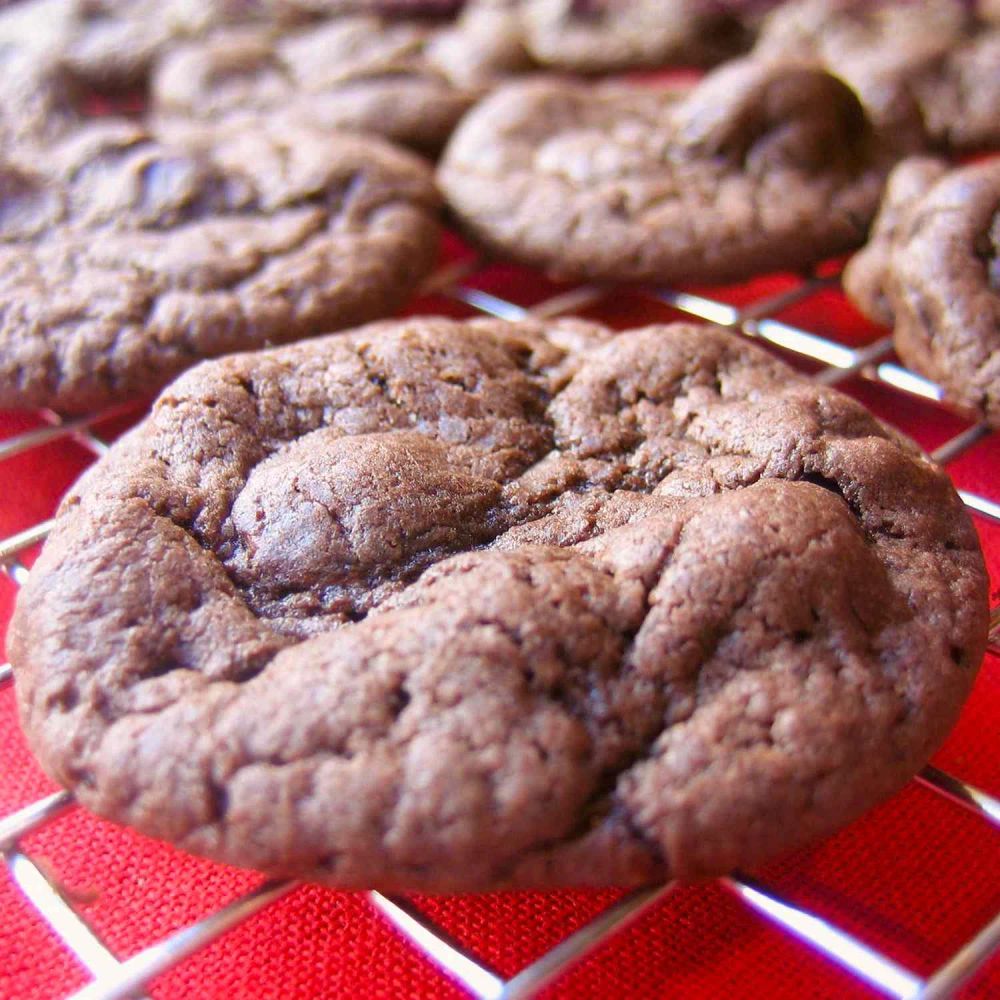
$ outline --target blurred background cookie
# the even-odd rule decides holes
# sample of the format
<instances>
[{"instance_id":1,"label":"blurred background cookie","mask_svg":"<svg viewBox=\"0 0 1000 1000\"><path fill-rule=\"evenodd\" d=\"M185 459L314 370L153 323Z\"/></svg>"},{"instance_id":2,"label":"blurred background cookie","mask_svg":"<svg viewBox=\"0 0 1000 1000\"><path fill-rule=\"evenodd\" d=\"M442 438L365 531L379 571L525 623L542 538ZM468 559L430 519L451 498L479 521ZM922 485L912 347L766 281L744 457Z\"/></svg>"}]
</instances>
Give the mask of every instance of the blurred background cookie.
<instances>
[{"instance_id":1,"label":"blurred background cookie","mask_svg":"<svg viewBox=\"0 0 1000 1000\"><path fill-rule=\"evenodd\" d=\"M437 257L437 195L424 162L376 139L318 130L274 119L251 130L187 122L159 134L123 117L79 121L43 142L36 135L0 152L4 212L0 218L0 407L50 406L67 412L94 409L156 389L201 358L314 335L391 313L412 291Z\"/></svg>"},{"instance_id":2,"label":"blurred background cookie","mask_svg":"<svg viewBox=\"0 0 1000 1000\"><path fill-rule=\"evenodd\" d=\"M659 96L654 88L603 88L567 80L508 84L481 103L463 121L447 149L437 176L446 197L466 230L485 245L565 277L663 282L732 280L775 269L802 268L862 243L876 209L884 178L898 154L892 139L874 130L855 94L841 81L812 65L744 60L717 69L682 98Z\"/></svg>"},{"instance_id":3,"label":"blurred background cookie","mask_svg":"<svg viewBox=\"0 0 1000 1000\"><path fill-rule=\"evenodd\" d=\"M589 74L647 67L714 65L747 49L752 39L745 22L723 4L707 0L539 0L520 0L519 9L527 51L541 66Z\"/></svg>"},{"instance_id":4,"label":"blurred background cookie","mask_svg":"<svg viewBox=\"0 0 1000 1000\"><path fill-rule=\"evenodd\" d=\"M1000 30L983 23L969 5L958 0L933 0L927 3L912 3L902 0L792 0L779 6L765 21L753 53L755 58L812 58L855 87L877 124L895 130L912 129L915 110L922 129L911 137L915 150L922 145L958 150L1000 148Z\"/></svg>"},{"instance_id":5,"label":"blurred background cookie","mask_svg":"<svg viewBox=\"0 0 1000 1000\"><path fill-rule=\"evenodd\" d=\"M253 116L274 114L325 129L350 129L382 135L420 149L434 151L442 146L461 117L498 77L524 66L518 47L512 57L494 40L480 42L474 25L436 27L412 21L397 21L366 17L344 17L285 34L264 26L230 30L176 48L158 64L152 83L151 105L156 115L215 119L243 117L251 128ZM450 48L461 51L461 61L451 58Z\"/></svg>"},{"instance_id":6,"label":"blurred background cookie","mask_svg":"<svg viewBox=\"0 0 1000 1000\"><path fill-rule=\"evenodd\" d=\"M995 426L1000 426L1000 159L951 169L945 161L920 158L903 162L894 170L869 245L852 259L845 273L845 290L874 320L893 325L896 350L905 363L942 385L950 399L975 411Z\"/></svg>"}]
</instances>

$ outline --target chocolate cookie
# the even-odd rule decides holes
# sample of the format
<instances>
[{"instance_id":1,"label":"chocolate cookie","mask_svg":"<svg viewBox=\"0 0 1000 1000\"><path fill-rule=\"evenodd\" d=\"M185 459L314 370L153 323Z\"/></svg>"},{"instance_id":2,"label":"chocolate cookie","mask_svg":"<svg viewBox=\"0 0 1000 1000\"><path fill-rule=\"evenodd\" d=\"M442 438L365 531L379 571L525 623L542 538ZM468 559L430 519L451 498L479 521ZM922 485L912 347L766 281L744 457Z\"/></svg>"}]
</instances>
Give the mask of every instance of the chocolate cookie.
<instances>
[{"instance_id":1,"label":"chocolate cookie","mask_svg":"<svg viewBox=\"0 0 1000 1000\"><path fill-rule=\"evenodd\" d=\"M377 140L270 122L250 132L189 124L160 137L125 119L104 119L78 125L44 147L23 142L0 157L4 210L0 218L0 407L50 406L65 412L89 410L156 389L201 358L315 335L392 313L434 263L437 248L436 195L428 169L420 160Z\"/></svg>"},{"instance_id":2,"label":"chocolate cookie","mask_svg":"<svg viewBox=\"0 0 1000 1000\"><path fill-rule=\"evenodd\" d=\"M77 81L48 61L25 53L10 53L0 59L0 157L16 154L18 148L24 147L24 158L45 160L45 149L62 138L81 121L81 108L87 97Z\"/></svg>"},{"instance_id":3,"label":"chocolate cookie","mask_svg":"<svg viewBox=\"0 0 1000 1000\"><path fill-rule=\"evenodd\" d=\"M845 273L845 289L864 311L880 322L893 323L896 349L904 362L941 384L951 399L978 412L995 425L1000 427L1000 159L952 169L943 161L920 158L902 162L893 173L869 245L851 261Z\"/></svg>"},{"instance_id":4,"label":"chocolate cookie","mask_svg":"<svg viewBox=\"0 0 1000 1000\"><path fill-rule=\"evenodd\" d=\"M764 352L717 329L676 324L619 334L581 321L514 324L414 319L201 365L171 385L141 425L112 448L63 503L50 538L19 600L9 639L24 727L46 770L94 811L212 858L346 887L465 891L517 886L632 883L723 874L828 832L896 790L923 764L947 733L972 682L986 641L986 578L975 532L946 475L845 395L806 382Z\"/></svg>"},{"instance_id":5,"label":"chocolate cookie","mask_svg":"<svg viewBox=\"0 0 1000 1000\"><path fill-rule=\"evenodd\" d=\"M908 158L897 166L889 176L878 213L867 245L851 258L844 270L843 283L848 294L864 313L877 322L888 325L893 323L893 308L887 294L887 284L891 266L890 261L895 242L908 224L910 210L949 169L946 161L930 156Z\"/></svg>"},{"instance_id":6,"label":"chocolate cookie","mask_svg":"<svg viewBox=\"0 0 1000 1000\"><path fill-rule=\"evenodd\" d=\"M201 35L215 27L269 17L270 0L145 0L26 0L0 12L0 61L11 55L30 56L52 62L84 83L103 89L133 88L143 82L155 58L172 43L184 38Z\"/></svg>"},{"instance_id":7,"label":"chocolate cookie","mask_svg":"<svg viewBox=\"0 0 1000 1000\"><path fill-rule=\"evenodd\" d=\"M152 86L154 108L159 115L217 118L237 117L250 125L259 114L276 114L283 120L298 120L323 129L344 128L379 134L425 150L439 150L458 121L497 74L510 70L505 48L498 49L495 42L467 51L457 69L449 49L463 44L468 32L456 26L444 27L366 17L346 17L284 35L262 27L226 32L176 49L157 67ZM524 62L519 49L513 59Z\"/></svg>"},{"instance_id":8,"label":"chocolate cookie","mask_svg":"<svg viewBox=\"0 0 1000 1000\"><path fill-rule=\"evenodd\" d=\"M817 67L739 61L713 72L681 100L659 100L648 87L608 92L572 81L533 81L506 85L477 106L463 121L447 147L438 181L462 223L482 242L561 275L586 278L653 281L725 281L780 268L801 268L862 243L895 152L887 140L874 132L852 90Z\"/></svg>"},{"instance_id":9,"label":"chocolate cookie","mask_svg":"<svg viewBox=\"0 0 1000 1000\"><path fill-rule=\"evenodd\" d=\"M1000 147L1000 30L985 27L969 6L959 0L938 0L919 4L901 0L795 0L781 5L765 22L754 51L755 57L786 59L790 56L815 59L855 87L875 121L883 128L909 127L916 111L923 127L913 146L929 144L944 149L974 149Z\"/></svg>"},{"instance_id":10,"label":"chocolate cookie","mask_svg":"<svg viewBox=\"0 0 1000 1000\"><path fill-rule=\"evenodd\" d=\"M909 87L922 114L927 131L933 145L947 150L961 152L1000 148L1000 27L982 31L947 54L926 63L912 78Z\"/></svg>"},{"instance_id":11,"label":"chocolate cookie","mask_svg":"<svg viewBox=\"0 0 1000 1000\"><path fill-rule=\"evenodd\" d=\"M880 56L890 71L912 60L954 45L966 36L973 20L967 3L962 0L927 0L918 5L901 0L789 0L778 5L762 22L755 54L785 53L803 57L813 56L839 69Z\"/></svg>"},{"instance_id":12,"label":"chocolate cookie","mask_svg":"<svg viewBox=\"0 0 1000 1000\"><path fill-rule=\"evenodd\" d=\"M364 13L413 17L445 17L456 14L465 4L465 0L270 0L271 6L276 10L300 15L325 16Z\"/></svg>"},{"instance_id":13,"label":"chocolate cookie","mask_svg":"<svg viewBox=\"0 0 1000 1000\"><path fill-rule=\"evenodd\" d=\"M661 0L521 0L519 6L526 48L540 65L581 73L598 73L635 68L674 65L713 65L749 48L750 36L743 21L722 4L708 0L676 0L666 3Z\"/></svg>"}]
</instances>

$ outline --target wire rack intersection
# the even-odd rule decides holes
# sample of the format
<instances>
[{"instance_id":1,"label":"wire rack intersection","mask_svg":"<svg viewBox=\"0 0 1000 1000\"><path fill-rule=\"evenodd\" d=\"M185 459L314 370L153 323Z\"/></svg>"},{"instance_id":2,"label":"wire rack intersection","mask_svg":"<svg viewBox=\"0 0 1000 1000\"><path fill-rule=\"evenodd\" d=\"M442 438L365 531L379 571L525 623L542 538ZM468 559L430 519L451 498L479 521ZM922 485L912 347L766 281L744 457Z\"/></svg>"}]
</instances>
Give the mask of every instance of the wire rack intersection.
<instances>
[{"instance_id":1,"label":"wire rack intersection","mask_svg":"<svg viewBox=\"0 0 1000 1000\"><path fill-rule=\"evenodd\" d=\"M0 820L0 851L9 874L24 896L93 978L72 1000L114 1000L141 995L147 984L197 950L295 889L293 881L266 881L218 911L126 959L120 959L102 941L56 876L20 846L24 837L75 808L72 794L61 790ZM812 378L829 386L857 377L948 409L967 420L972 416L947 405L938 386L893 361L891 336L854 348L776 318L782 311L838 284L836 276L811 276L784 291L738 306L702 295L668 289L647 289L654 300L681 314L721 325L778 350L782 354L819 365ZM449 979L480 1000L522 1000L533 997L665 899L673 885L639 888L628 893L508 980L460 945L406 898L369 892L369 902L391 925ZM928 978L919 976L831 922L816 915L748 875L734 872L720 883L754 913L888 997L930 1000L952 997L1000 948L1000 912ZM454 301L476 313L512 320L561 316L593 307L615 294L615 288L596 284L573 287L528 307L475 286L475 278L490 262L474 256L441 268L426 282L422 293ZM0 441L0 462L57 441L74 440L96 459L110 447L93 428L129 409L125 407L71 420L43 410L43 425ZM1000 830L1000 800L930 765L914 780ZM30 573L21 556L46 537L52 520L44 520L0 541L0 566L15 585L21 585ZM991 433L986 424L974 421L930 454L941 464L953 461ZM958 491L974 513L1000 524L1000 499ZM1000 651L1000 607L991 611L991 650ZM0 664L0 688L13 680L10 664Z\"/></svg>"}]
</instances>

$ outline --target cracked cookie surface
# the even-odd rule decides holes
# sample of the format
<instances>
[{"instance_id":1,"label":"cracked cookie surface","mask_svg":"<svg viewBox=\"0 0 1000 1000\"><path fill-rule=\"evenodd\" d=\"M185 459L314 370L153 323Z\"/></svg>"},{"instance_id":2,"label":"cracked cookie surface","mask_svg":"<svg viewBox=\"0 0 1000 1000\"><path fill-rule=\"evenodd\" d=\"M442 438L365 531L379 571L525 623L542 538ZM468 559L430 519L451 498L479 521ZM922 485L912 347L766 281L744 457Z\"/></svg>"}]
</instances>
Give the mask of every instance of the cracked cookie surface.
<instances>
[{"instance_id":1,"label":"cracked cookie surface","mask_svg":"<svg viewBox=\"0 0 1000 1000\"><path fill-rule=\"evenodd\" d=\"M601 73L629 69L675 65L712 65L737 54L748 46L749 34L741 20L722 5L700 0L681 0L666 4L659 0L522 0L517 6L527 50L538 63L550 68L579 73Z\"/></svg>"},{"instance_id":2,"label":"cracked cookie surface","mask_svg":"<svg viewBox=\"0 0 1000 1000\"><path fill-rule=\"evenodd\" d=\"M51 62L83 84L102 89L131 88L142 84L156 58L180 39L199 36L219 26L271 19L270 0L159 0L24 0L0 12L0 62L13 56Z\"/></svg>"},{"instance_id":3,"label":"cracked cookie surface","mask_svg":"<svg viewBox=\"0 0 1000 1000\"><path fill-rule=\"evenodd\" d=\"M9 647L25 729L46 770L95 812L229 863L345 886L468 892L502 887L633 883L724 874L828 832L894 791L922 765L946 735L973 680L986 638L986 578L974 530L946 475L846 396L804 381L760 349L716 329L683 324L620 333L578 320L512 323L418 318L203 364L180 378L72 491L18 601Z\"/></svg>"},{"instance_id":4,"label":"cracked cookie surface","mask_svg":"<svg viewBox=\"0 0 1000 1000\"><path fill-rule=\"evenodd\" d=\"M712 73L682 98L658 96L656 88L599 88L569 81L534 81L505 85L466 115L448 146L437 175L446 198L467 229L484 244L565 277L649 281L726 281L784 268L801 268L862 243L895 153L886 139L873 131L855 95L840 81L814 66L737 61Z\"/></svg>"},{"instance_id":5,"label":"cracked cookie surface","mask_svg":"<svg viewBox=\"0 0 1000 1000\"><path fill-rule=\"evenodd\" d=\"M985 23L969 5L957 0L939 0L917 4L899 0L798 0L783 4L766 19L754 50L754 58L813 58L855 87L873 118L883 128L911 132L912 153L924 148L971 150L1000 147L1000 29Z\"/></svg>"},{"instance_id":6,"label":"cracked cookie surface","mask_svg":"<svg viewBox=\"0 0 1000 1000\"><path fill-rule=\"evenodd\" d=\"M894 169L869 244L850 261L843 280L849 296L874 320L893 326L896 349L903 361L943 386L949 398L981 414L994 426L1000 426L1000 159L954 168L935 158L911 158Z\"/></svg>"},{"instance_id":7,"label":"cracked cookie surface","mask_svg":"<svg viewBox=\"0 0 1000 1000\"><path fill-rule=\"evenodd\" d=\"M483 37L485 27L471 21L441 25L358 16L340 18L285 34L262 26L224 32L174 49L157 67L152 84L152 101L156 115L242 119L251 128L261 114L302 121L321 129L347 129L377 134L425 150L436 151L442 146L461 117L499 75L524 67L525 59L519 46L494 35Z\"/></svg>"},{"instance_id":8,"label":"cracked cookie surface","mask_svg":"<svg viewBox=\"0 0 1000 1000\"><path fill-rule=\"evenodd\" d=\"M465 6L466 0L268 0L269 6L277 12L298 16L335 16L357 14L375 14L399 17L440 18L454 15Z\"/></svg>"},{"instance_id":9,"label":"cracked cookie surface","mask_svg":"<svg viewBox=\"0 0 1000 1000\"><path fill-rule=\"evenodd\" d=\"M72 101L40 97L38 112L0 119L9 140L0 152L0 188L5 196L0 221L0 407L50 406L65 413L90 410L160 389L170 378L202 358L313 336L385 316L402 303L433 264L437 253L439 199L425 163L377 139L325 131L273 118L252 129L174 122L154 130L125 118L82 119ZM59 75L44 78L54 87Z\"/></svg>"}]
</instances>

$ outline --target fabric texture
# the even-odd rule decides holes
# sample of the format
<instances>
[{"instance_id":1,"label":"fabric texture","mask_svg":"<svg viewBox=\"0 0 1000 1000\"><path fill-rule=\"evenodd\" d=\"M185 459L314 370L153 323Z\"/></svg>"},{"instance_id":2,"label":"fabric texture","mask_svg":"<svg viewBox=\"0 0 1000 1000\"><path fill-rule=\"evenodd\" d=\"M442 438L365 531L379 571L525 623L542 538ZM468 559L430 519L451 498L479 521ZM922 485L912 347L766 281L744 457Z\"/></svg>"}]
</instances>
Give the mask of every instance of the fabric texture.
<instances>
[{"instance_id":1,"label":"fabric texture","mask_svg":"<svg viewBox=\"0 0 1000 1000\"><path fill-rule=\"evenodd\" d=\"M832 838L755 873L759 879L922 975L928 975L1000 911L1000 832L916 783ZM159 999L202 998L450 997L464 995L392 930L361 895L303 886L154 982L150 993ZM878 994L757 916L718 883L678 888L665 902L561 979L546 997L866 997ZM74 810L25 840L24 848L55 873L117 955L128 956L234 899L260 881L256 875L195 859ZM560 892L415 899L418 905L473 953L509 977L592 918L620 894L613 892ZM66 996L89 979L3 872L0 876L0 997L39 1000ZM47 518L62 492L91 459L83 446L67 440L0 463L0 538ZM961 721L934 763L994 794L1000 793L1000 760L996 736L1000 714L1000 659L989 654ZM0 691L0 817L54 790L34 763L18 727L12 688ZM843 387L931 450L966 426L938 408L863 380L851 380ZM854 346L883 336L831 288L781 312L776 317ZM503 264L476 272L470 283L486 292L526 306L565 290L525 270ZM999 501L1000 436L993 434L949 465L957 486ZM585 314L620 328L679 316L644 292L623 290L586 309ZM771 277L710 294L736 305L756 301L794 287L794 277ZM993 604L1000 596L1000 526L976 517L993 583ZM975 998L1000 996L1000 958L992 959L962 995ZM439 296L413 302L406 311L472 315L474 310ZM0 440L41 424L34 413L0 413ZM0 585L0 631L6 627L16 590L6 579ZM97 431L111 435L129 422L116 418ZM455 260L467 251L451 238L447 256Z\"/></svg>"}]
</instances>

